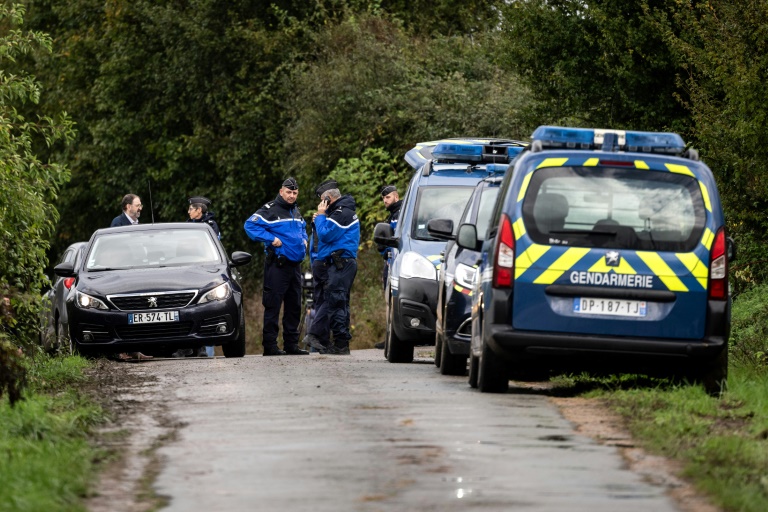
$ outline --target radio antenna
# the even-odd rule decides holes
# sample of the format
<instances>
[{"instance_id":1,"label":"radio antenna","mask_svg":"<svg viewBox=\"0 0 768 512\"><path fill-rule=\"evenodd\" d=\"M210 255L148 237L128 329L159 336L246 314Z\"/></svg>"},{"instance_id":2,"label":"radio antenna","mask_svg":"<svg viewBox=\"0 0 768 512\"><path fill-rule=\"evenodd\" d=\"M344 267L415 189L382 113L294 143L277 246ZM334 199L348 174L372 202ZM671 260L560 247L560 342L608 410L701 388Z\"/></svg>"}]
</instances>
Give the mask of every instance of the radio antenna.
<instances>
[{"instance_id":1,"label":"radio antenna","mask_svg":"<svg viewBox=\"0 0 768 512\"><path fill-rule=\"evenodd\" d=\"M152 200L151 185L151 181L152 180L148 179L148 187L149 193L150 205L151 221L153 225L154 223L154 216L153 209L154 211Z\"/></svg>"}]
</instances>

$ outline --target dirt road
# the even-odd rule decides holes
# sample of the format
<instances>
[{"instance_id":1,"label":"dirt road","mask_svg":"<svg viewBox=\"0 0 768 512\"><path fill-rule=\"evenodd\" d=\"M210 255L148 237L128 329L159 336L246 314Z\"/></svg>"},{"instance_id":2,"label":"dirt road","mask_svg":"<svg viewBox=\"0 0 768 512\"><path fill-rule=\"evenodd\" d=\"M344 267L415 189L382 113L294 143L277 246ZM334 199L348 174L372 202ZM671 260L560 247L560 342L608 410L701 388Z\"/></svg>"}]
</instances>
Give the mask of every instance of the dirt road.
<instances>
[{"instance_id":1,"label":"dirt road","mask_svg":"<svg viewBox=\"0 0 768 512\"><path fill-rule=\"evenodd\" d=\"M647 483L642 476L629 470L615 447L600 444L577 432L546 396L534 394L483 395L467 386L466 378L440 376L430 361L411 364L389 364L378 350L362 350L347 356L303 356L162 360L133 365L114 363L134 385L116 385L114 400L137 404L128 420L132 458L105 474L101 494L89 503L90 510L145 510L153 503L168 511L427 511L431 510L534 511L678 511L663 486Z\"/></svg>"}]
</instances>

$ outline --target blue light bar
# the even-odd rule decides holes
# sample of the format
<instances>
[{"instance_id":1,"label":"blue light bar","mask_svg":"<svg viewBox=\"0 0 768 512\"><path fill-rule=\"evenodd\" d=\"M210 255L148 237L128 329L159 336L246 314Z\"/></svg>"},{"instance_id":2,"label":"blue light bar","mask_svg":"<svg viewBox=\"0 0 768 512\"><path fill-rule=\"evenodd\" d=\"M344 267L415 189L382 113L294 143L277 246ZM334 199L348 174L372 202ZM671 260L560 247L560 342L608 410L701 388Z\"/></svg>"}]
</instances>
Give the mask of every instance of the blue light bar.
<instances>
[{"instance_id":1,"label":"blue light bar","mask_svg":"<svg viewBox=\"0 0 768 512\"><path fill-rule=\"evenodd\" d=\"M506 172L509 168L509 164L495 164L487 164L485 170L490 173L497 174L501 174Z\"/></svg>"},{"instance_id":2,"label":"blue light bar","mask_svg":"<svg viewBox=\"0 0 768 512\"><path fill-rule=\"evenodd\" d=\"M540 126L534 132L532 136L532 140L539 140L544 148L584 149L591 149L594 143L595 133L592 129L557 127L551 126Z\"/></svg>"},{"instance_id":3,"label":"blue light bar","mask_svg":"<svg viewBox=\"0 0 768 512\"><path fill-rule=\"evenodd\" d=\"M510 161L513 159L525 149L525 147L523 146L510 146L507 148L508 156Z\"/></svg>"},{"instance_id":4,"label":"blue light bar","mask_svg":"<svg viewBox=\"0 0 768 512\"><path fill-rule=\"evenodd\" d=\"M616 135L616 146L610 148L615 151L678 154L683 152L685 148L685 143L680 135L670 132L650 132L615 130L558 127L552 126L540 126L534 132L531 139L540 141L543 149L603 149L603 143L606 133L612 133Z\"/></svg>"},{"instance_id":5,"label":"blue light bar","mask_svg":"<svg viewBox=\"0 0 768 512\"><path fill-rule=\"evenodd\" d=\"M647 152L668 153L675 154L680 153L685 149L685 144L681 136L675 133L667 133L663 132L659 133L649 132L632 132L628 131L626 134L626 151L633 152Z\"/></svg>"},{"instance_id":6,"label":"blue light bar","mask_svg":"<svg viewBox=\"0 0 768 512\"><path fill-rule=\"evenodd\" d=\"M454 144L452 143L439 143L432 152L433 158L440 161L478 162L482 161L483 149L483 145Z\"/></svg>"}]
</instances>

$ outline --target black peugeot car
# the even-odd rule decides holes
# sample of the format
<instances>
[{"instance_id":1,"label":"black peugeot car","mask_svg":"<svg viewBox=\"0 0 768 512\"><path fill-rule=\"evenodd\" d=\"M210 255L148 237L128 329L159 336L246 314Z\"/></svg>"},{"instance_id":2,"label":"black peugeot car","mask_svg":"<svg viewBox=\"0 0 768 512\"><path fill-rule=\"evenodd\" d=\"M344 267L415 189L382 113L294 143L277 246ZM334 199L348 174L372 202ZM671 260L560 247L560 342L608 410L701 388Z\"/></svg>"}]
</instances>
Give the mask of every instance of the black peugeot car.
<instances>
[{"instance_id":1,"label":"black peugeot car","mask_svg":"<svg viewBox=\"0 0 768 512\"><path fill-rule=\"evenodd\" d=\"M471 340L471 297L480 251L458 246L453 239L453 226L450 220L433 219L427 226L432 237L449 239L444 252L443 263L439 271L438 280L439 284L436 313L435 362L443 375L465 375ZM461 223L475 224L481 243L486 233L503 177L499 176L484 179L477 184L461 217Z\"/></svg>"},{"instance_id":2,"label":"black peugeot car","mask_svg":"<svg viewBox=\"0 0 768 512\"><path fill-rule=\"evenodd\" d=\"M242 294L236 267L249 263L252 255L244 252L234 252L229 258L214 232L206 223L165 223L98 229L83 250L83 257L58 264L54 270L58 276L76 279L67 296L67 323L61 327L72 349L83 354L135 351L163 352L209 345L221 345L225 357L242 357L245 353L245 329Z\"/></svg>"}]
</instances>

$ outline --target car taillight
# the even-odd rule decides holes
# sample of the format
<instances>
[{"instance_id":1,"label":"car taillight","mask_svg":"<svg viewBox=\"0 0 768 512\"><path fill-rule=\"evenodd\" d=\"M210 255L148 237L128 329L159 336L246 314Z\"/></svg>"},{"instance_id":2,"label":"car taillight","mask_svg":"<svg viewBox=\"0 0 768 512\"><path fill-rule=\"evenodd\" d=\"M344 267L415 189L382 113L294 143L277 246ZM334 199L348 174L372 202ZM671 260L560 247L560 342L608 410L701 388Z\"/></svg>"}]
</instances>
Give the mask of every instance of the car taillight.
<instances>
[{"instance_id":1,"label":"car taillight","mask_svg":"<svg viewBox=\"0 0 768 512\"><path fill-rule=\"evenodd\" d=\"M509 218L506 214L502 214L498 231L495 250L493 277L492 284L494 288L511 288L513 283L514 273L515 243L511 222Z\"/></svg>"},{"instance_id":2,"label":"car taillight","mask_svg":"<svg viewBox=\"0 0 768 512\"><path fill-rule=\"evenodd\" d=\"M726 300L728 288L728 265L726 253L726 242L725 229L721 227L715 236L710 255L709 299L718 300Z\"/></svg>"},{"instance_id":3,"label":"car taillight","mask_svg":"<svg viewBox=\"0 0 768 512\"><path fill-rule=\"evenodd\" d=\"M64 279L63 283L66 288L67 289L71 289L71 288L75 281L75 278L73 277L68 277Z\"/></svg>"}]
</instances>

